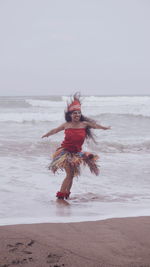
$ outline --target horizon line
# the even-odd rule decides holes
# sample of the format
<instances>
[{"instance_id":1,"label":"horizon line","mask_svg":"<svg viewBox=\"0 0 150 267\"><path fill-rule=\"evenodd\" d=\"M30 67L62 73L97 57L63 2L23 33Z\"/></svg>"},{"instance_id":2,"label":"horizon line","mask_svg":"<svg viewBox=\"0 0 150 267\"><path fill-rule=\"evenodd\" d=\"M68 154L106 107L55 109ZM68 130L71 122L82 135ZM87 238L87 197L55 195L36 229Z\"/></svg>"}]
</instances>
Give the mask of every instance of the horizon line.
<instances>
[{"instance_id":1,"label":"horizon line","mask_svg":"<svg viewBox=\"0 0 150 267\"><path fill-rule=\"evenodd\" d=\"M74 94L44 94L36 95L32 94L30 95L0 95L0 97L52 97L67 96L71 96ZM104 97L112 97L117 96L122 97L126 96L130 97L135 96L150 96L150 94L109 94L111 95L107 94L108 95L102 94L81 94L81 96L89 96Z\"/></svg>"}]
</instances>

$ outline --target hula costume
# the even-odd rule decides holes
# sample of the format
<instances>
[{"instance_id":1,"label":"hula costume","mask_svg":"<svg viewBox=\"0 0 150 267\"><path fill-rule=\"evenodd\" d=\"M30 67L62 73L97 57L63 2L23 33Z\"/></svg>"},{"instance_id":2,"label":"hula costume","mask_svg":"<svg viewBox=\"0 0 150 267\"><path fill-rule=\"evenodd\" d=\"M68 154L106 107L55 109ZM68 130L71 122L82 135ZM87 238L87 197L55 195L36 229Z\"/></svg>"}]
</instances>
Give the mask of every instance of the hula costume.
<instances>
[{"instance_id":1,"label":"hula costume","mask_svg":"<svg viewBox=\"0 0 150 267\"><path fill-rule=\"evenodd\" d=\"M69 128L65 129L65 138L61 145L61 147L57 149L53 156L53 159L49 167L50 170L54 173L58 171L59 169L62 170L69 166L72 170L73 176L79 176L80 174L80 167L82 164L88 166L91 172L98 176L99 172L99 168L96 162L98 160L98 156L94 154L87 152L82 152L82 146L86 137L86 129L84 128Z\"/></svg>"}]
</instances>

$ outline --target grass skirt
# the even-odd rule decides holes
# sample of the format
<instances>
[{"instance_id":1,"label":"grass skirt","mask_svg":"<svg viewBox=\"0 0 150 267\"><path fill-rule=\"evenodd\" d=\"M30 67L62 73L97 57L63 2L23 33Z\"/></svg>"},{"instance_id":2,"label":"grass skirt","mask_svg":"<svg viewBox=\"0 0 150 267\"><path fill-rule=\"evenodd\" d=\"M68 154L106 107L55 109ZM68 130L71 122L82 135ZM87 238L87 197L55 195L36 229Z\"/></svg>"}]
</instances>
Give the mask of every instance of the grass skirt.
<instances>
[{"instance_id":1,"label":"grass skirt","mask_svg":"<svg viewBox=\"0 0 150 267\"><path fill-rule=\"evenodd\" d=\"M96 175L99 175L99 168L96 162L97 161L99 157L98 156L88 152L81 152L73 153L68 151L63 148L58 148L54 154L53 157L53 159L49 167L50 170L54 173L56 173L58 169L63 170L69 166L72 172L73 176L79 176L80 174L80 166L82 165L86 165L89 167L90 171Z\"/></svg>"}]
</instances>

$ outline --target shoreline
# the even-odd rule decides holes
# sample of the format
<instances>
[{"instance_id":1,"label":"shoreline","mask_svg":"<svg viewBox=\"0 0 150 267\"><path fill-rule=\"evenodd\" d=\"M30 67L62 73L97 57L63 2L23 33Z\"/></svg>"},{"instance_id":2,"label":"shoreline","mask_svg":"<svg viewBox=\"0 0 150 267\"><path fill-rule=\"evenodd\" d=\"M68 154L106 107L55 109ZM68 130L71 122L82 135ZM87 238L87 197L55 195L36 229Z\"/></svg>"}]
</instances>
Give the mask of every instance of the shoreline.
<instances>
[{"instance_id":1,"label":"shoreline","mask_svg":"<svg viewBox=\"0 0 150 267\"><path fill-rule=\"evenodd\" d=\"M60 216L59 219L56 219L57 217L54 219L48 217L44 217L42 221L41 218L39 218L23 217L21 220L17 218L14 218L12 221L12 218L2 219L0 221L0 227L9 226L27 225L46 224L66 224L75 223L98 222L110 220L117 219L135 218L144 217L150 217L150 215L145 214L145 213L141 215L140 213L140 215L136 213L137 214L130 216L132 215L127 214L124 216L120 215L113 216L115 217L104 216L100 218L100 216L95 216L95 218L91 220L89 220L89 215L83 219L79 216L74 219L69 218L71 219L66 218L66 216L61 216L61 220L62 219L60 222ZM3 224L2 222L3 220Z\"/></svg>"},{"instance_id":2,"label":"shoreline","mask_svg":"<svg viewBox=\"0 0 150 267\"><path fill-rule=\"evenodd\" d=\"M129 266L136 267L150 267L150 216L142 216L138 217L134 217L114 218L96 221L61 223L44 223L30 224L6 225L0 226L0 267L13 267L17 266L40 267L78 267L82 266L91 267L112 266L117 267L121 266L125 267Z\"/></svg>"}]
</instances>

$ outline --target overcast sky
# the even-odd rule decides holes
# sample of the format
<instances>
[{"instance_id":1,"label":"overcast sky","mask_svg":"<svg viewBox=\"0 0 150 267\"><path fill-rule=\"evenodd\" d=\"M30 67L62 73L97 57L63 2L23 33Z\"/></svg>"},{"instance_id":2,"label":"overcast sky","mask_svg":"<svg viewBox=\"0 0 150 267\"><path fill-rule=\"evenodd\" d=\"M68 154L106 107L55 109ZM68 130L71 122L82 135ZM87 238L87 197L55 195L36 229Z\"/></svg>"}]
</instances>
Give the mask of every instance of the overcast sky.
<instances>
[{"instance_id":1,"label":"overcast sky","mask_svg":"<svg viewBox=\"0 0 150 267\"><path fill-rule=\"evenodd\" d=\"M0 0L0 95L30 95L71 94L76 91L79 91L83 94L112 95L117 94L121 95L136 94L150 94L150 0Z\"/></svg>"}]
</instances>

